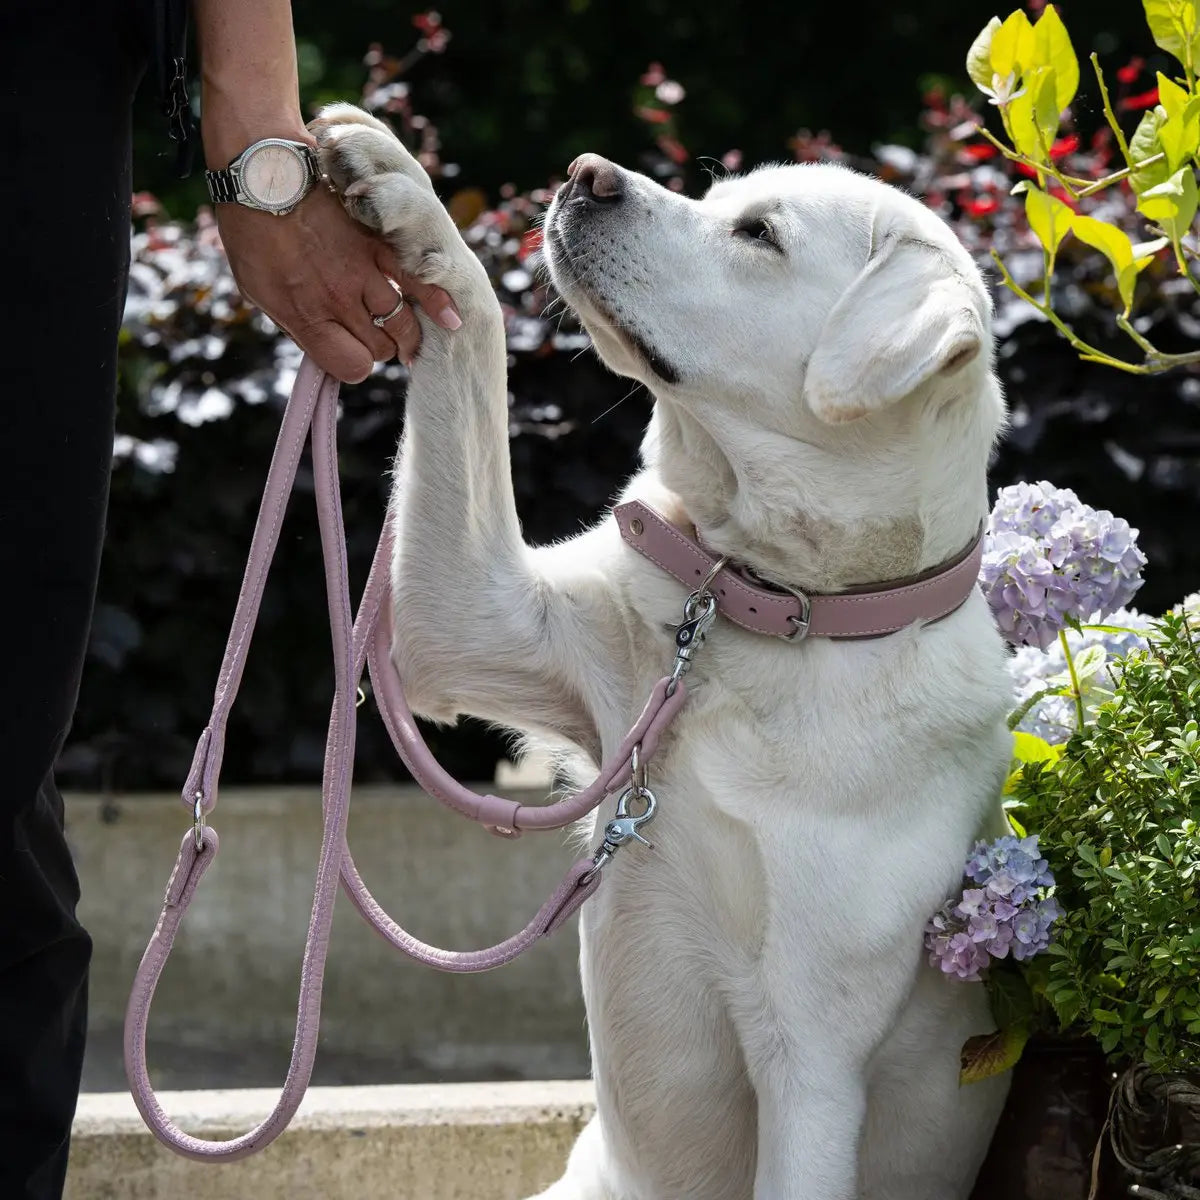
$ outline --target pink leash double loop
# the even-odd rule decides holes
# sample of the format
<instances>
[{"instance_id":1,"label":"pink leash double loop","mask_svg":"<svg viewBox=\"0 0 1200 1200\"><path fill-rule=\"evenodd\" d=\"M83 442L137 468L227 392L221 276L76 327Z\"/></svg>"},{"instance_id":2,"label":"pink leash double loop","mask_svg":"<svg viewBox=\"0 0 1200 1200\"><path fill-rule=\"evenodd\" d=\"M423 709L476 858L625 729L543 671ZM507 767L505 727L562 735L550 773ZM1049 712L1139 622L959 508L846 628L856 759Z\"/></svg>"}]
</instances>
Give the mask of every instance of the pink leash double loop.
<instances>
[{"instance_id":1,"label":"pink leash double loop","mask_svg":"<svg viewBox=\"0 0 1200 1200\"><path fill-rule=\"evenodd\" d=\"M135 975L126 1012L124 1047L127 1074L134 1101L151 1131L166 1146L193 1160L233 1161L264 1149L286 1128L302 1100L310 1080L316 1051L324 971L338 881L360 914L400 952L431 967L452 972L482 972L507 962L564 922L599 887L601 875L587 856L572 864L556 890L524 929L497 945L479 951L448 951L427 945L406 932L381 907L360 878L345 840L356 733L356 695L365 665L369 665L378 705L397 752L421 787L449 807L500 832L561 828L592 810L621 784L636 751L643 762L651 758L661 735L686 701L686 686L660 679L640 717L592 784L574 796L546 806L529 806L464 788L437 764L418 731L391 660L390 529L382 534L357 618L352 621L337 465L336 432L338 384L306 358L302 362L274 450L208 725L201 735L182 796L195 824L184 836L155 929ZM333 649L335 689L328 729L322 787L323 832L302 966L295 1036L288 1072L277 1104L265 1120L249 1132L225 1142L193 1137L174 1124L159 1104L148 1076L145 1035L154 992L185 914L220 845L216 831L203 822L216 806L227 717L237 694L286 505L310 427L315 485Z\"/></svg>"}]
</instances>

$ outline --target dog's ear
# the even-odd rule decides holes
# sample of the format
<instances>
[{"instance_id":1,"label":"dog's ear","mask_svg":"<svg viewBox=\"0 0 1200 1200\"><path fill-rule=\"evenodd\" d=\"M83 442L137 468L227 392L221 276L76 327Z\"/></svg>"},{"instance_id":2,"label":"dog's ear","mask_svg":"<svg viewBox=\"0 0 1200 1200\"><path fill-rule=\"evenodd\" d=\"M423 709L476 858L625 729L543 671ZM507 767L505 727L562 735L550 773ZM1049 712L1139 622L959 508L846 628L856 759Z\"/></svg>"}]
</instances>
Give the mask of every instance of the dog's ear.
<instances>
[{"instance_id":1,"label":"dog's ear","mask_svg":"<svg viewBox=\"0 0 1200 1200\"><path fill-rule=\"evenodd\" d=\"M880 410L900 400L938 374L952 374L972 361L984 346L986 336L979 314L988 301L980 286L963 275L945 252L927 242L891 235L871 257L862 272L830 312L808 364L804 386L804 400L817 416L830 423L846 422Z\"/></svg>"}]
</instances>

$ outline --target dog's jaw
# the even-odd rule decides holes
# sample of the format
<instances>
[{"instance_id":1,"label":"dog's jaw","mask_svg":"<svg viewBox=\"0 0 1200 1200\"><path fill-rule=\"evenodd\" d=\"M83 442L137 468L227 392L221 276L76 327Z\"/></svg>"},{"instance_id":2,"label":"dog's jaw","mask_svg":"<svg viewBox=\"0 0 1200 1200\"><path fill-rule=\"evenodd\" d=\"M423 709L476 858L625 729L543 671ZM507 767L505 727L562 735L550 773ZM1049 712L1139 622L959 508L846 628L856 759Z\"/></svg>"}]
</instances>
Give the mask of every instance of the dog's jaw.
<instances>
[{"instance_id":1,"label":"dog's jaw","mask_svg":"<svg viewBox=\"0 0 1200 1200\"><path fill-rule=\"evenodd\" d=\"M596 264L596 236L562 199L561 189L546 217L545 256L552 282L564 299L577 314L603 360L618 373L637 378L643 378L640 367L646 367L658 383L672 385L680 383L680 370L660 352L640 330L636 317L621 302L610 297L603 274Z\"/></svg>"}]
</instances>

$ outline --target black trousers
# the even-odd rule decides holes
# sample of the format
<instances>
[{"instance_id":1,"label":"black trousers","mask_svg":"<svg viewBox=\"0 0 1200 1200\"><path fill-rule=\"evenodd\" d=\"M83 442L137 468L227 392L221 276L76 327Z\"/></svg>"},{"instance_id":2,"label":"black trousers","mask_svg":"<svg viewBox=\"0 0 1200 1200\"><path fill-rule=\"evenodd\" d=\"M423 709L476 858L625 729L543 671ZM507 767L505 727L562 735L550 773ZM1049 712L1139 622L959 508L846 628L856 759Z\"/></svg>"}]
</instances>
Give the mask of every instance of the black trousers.
<instances>
[{"instance_id":1,"label":"black trousers","mask_svg":"<svg viewBox=\"0 0 1200 1200\"><path fill-rule=\"evenodd\" d=\"M62 1192L84 1048L90 938L74 916L80 889L63 831L63 806L52 771L72 719L88 637L103 536L114 423L117 338L125 295L129 254L131 100L142 69L141 31L122 0L5 0L0 6L0 123L6 144L0 158L0 657L0 1196L5 1200L58 1200Z\"/></svg>"}]
</instances>

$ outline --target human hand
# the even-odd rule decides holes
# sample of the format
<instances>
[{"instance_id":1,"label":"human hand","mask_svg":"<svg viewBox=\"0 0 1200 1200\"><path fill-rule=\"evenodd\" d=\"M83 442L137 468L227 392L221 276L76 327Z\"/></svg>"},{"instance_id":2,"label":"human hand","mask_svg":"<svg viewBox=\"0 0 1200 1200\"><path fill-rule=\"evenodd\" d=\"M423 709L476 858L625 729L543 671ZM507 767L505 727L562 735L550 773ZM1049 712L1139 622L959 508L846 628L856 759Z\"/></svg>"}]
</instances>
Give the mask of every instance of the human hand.
<instances>
[{"instance_id":1,"label":"human hand","mask_svg":"<svg viewBox=\"0 0 1200 1200\"><path fill-rule=\"evenodd\" d=\"M372 316L388 314L399 300L391 280L398 282L407 300L417 300L434 321L450 330L462 325L448 294L401 272L389 246L346 213L339 199L320 183L289 214L279 216L233 204L216 205L218 227L240 292L258 306L325 370L346 383L359 382L370 374L373 363L397 357L409 363L419 348L420 328L408 304L380 328L372 324Z\"/></svg>"}]
</instances>

